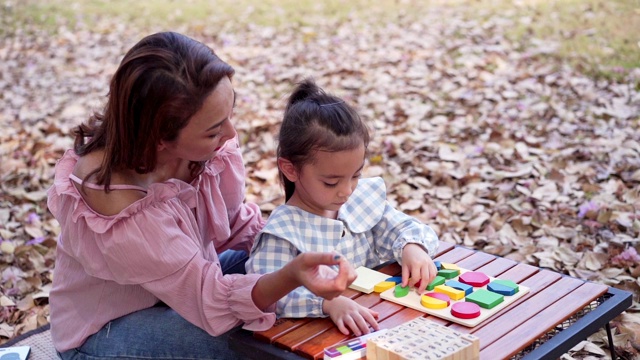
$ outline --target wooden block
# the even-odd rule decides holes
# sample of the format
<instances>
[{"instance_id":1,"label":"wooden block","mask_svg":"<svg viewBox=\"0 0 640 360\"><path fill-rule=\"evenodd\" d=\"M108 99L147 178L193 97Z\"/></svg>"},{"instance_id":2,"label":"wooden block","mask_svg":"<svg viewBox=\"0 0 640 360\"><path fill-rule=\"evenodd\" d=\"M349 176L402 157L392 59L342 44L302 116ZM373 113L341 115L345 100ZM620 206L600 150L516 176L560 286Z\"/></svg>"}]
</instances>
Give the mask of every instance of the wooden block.
<instances>
[{"instance_id":1,"label":"wooden block","mask_svg":"<svg viewBox=\"0 0 640 360\"><path fill-rule=\"evenodd\" d=\"M504 301L504 296L484 289L479 289L466 297L466 301L475 303L482 307L487 309L491 309L497 305Z\"/></svg>"},{"instance_id":2,"label":"wooden block","mask_svg":"<svg viewBox=\"0 0 640 360\"><path fill-rule=\"evenodd\" d=\"M460 270L460 267L457 265L452 263L448 263L444 262L446 263L441 263L441 267L442 269L451 270Z\"/></svg>"},{"instance_id":3,"label":"wooden block","mask_svg":"<svg viewBox=\"0 0 640 360\"><path fill-rule=\"evenodd\" d=\"M434 288L434 292L442 293L448 296L449 296L450 299L455 300L459 300L465 297L465 292L445 285L439 285Z\"/></svg>"},{"instance_id":4,"label":"wooden block","mask_svg":"<svg viewBox=\"0 0 640 360\"><path fill-rule=\"evenodd\" d=\"M390 277L385 280L385 281L397 283L395 284L401 284L402 282L402 277L400 276L396 276L394 277Z\"/></svg>"},{"instance_id":5,"label":"wooden block","mask_svg":"<svg viewBox=\"0 0 640 360\"><path fill-rule=\"evenodd\" d=\"M515 293L519 291L519 286L515 282L511 280L501 279L496 279L491 282L494 283L500 284L505 286L510 287L515 289Z\"/></svg>"},{"instance_id":6,"label":"wooden block","mask_svg":"<svg viewBox=\"0 0 640 360\"><path fill-rule=\"evenodd\" d=\"M490 279L486 274L480 272L470 271L464 273L460 275L458 281L470 285L474 287L482 287L489 283Z\"/></svg>"},{"instance_id":7,"label":"wooden block","mask_svg":"<svg viewBox=\"0 0 640 360\"><path fill-rule=\"evenodd\" d=\"M465 292L465 296L468 295L473 292L473 286L454 280L449 280L445 282L445 285L452 287L452 288L460 290Z\"/></svg>"},{"instance_id":8,"label":"wooden block","mask_svg":"<svg viewBox=\"0 0 640 360\"><path fill-rule=\"evenodd\" d=\"M494 282L490 282L487 286L487 290L505 296L510 296L514 295L517 291L517 288L509 286L493 281Z\"/></svg>"},{"instance_id":9,"label":"wooden block","mask_svg":"<svg viewBox=\"0 0 640 360\"><path fill-rule=\"evenodd\" d=\"M355 281L349 286L352 289L368 294L373 292L375 285L386 280L390 275L361 266L356 269L357 277Z\"/></svg>"},{"instance_id":10,"label":"wooden block","mask_svg":"<svg viewBox=\"0 0 640 360\"><path fill-rule=\"evenodd\" d=\"M480 316L481 312L480 306L472 302L459 302L452 305L451 310L451 314L456 317L463 319L471 319Z\"/></svg>"},{"instance_id":11,"label":"wooden block","mask_svg":"<svg viewBox=\"0 0 640 360\"><path fill-rule=\"evenodd\" d=\"M452 279L460 275L460 270L458 269L443 269L438 271L438 276L444 277L446 279Z\"/></svg>"},{"instance_id":12,"label":"wooden block","mask_svg":"<svg viewBox=\"0 0 640 360\"><path fill-rule=\"evenodd\" d=\"M434 286L443 285L445 282L446 280L447 279L441 276L436 276L431 283L427 286L427 290L432 290L436 287ZM417 288L419 285L419 283L417 283L416 286Z\"/></svg>"},{"instance_id":13,"label":"wooden block","mask_svg":"<svg viewBox=\"0 0 640 360\"><path fill-rule=\"evenodd\" d=\"M383 337L372 337L367 344L367 359L373 359L377 360L384 359L395 360L418 359L422 360L429 359L451 360L456 359L472 359L477 358L479 349L477 339L468 338L466 334L450 330L445 326L437 324L424 318L418 318L390 329ZM375 358L369 356L375 346Z\"/></svg>"},{"instance_id":14,"label":"wooden block","mask_svg":"<svg viewBox=\"0 0 640 360\"><path fill-rule=\"evenodd\" d=\"M388 281L384 281L374 285L374 292L379 293L390 289L395 287L396 285L396 283L394 282Z\"/></svg>"},{"instance_id":15,"label":"wooden block","mask_svg":"<svg viewBox=\"0 0 640 360\"><path fill-rule=\"evenodd\" d=\"M423 307L430 309L443 309L448 307L449 305L449 299L445 300L439 299L438 298L426 295L422 295L420 303Z\"/></svg>"},{"instance_id":16,"label":"wooden block","mask_svg":"<svg viewBox=\"0 0 640 360\"><path fill-rule=\"evenodd\" d=\"M395 290L394 295L399 298L402 297L407 296L410 290L409 286L404 286L406 287L401 286L401 284L399 284L395 286Z\"/></svg>"},{"instance_id":17,"label":"wooden block","mask_svg":"<svg viewBox=\"0 0 640 360\"><path fill-rule=\"evenodd\" d=\"M326 360L356 360L366 356L367 339L377 336L385 332L387 330L381 330L376 332L353 338L325 348L323 352L323 358Z\"/></svg>"}]
</instances>

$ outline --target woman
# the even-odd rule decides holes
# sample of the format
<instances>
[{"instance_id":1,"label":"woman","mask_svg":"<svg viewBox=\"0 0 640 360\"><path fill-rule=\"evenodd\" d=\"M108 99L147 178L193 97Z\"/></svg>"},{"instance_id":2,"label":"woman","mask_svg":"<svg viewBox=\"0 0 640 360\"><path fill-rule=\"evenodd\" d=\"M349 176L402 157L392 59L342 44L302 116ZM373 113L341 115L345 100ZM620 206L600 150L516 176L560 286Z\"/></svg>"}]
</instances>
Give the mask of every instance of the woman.
<instances>
[{"instance_id":1,"label":"woman","mask_svg":"<svg viewBox=\"0 0 640 360\"><path fill-rule=\"evenodd\" d=\"M275 319L273 303L302 284L328 300L338 295L356 278L354 269L338 255L329 253L304 254L279 271L264 275L233 274L242 270L255 236L264 224L258 206L244 202L244 169L233 125L234 92L231 81L234 71L203 44L180 34L167 32L147 36L126 53L111 82L108 101L103 112L94 114L87 123L76 128L74 150L68 150L56 166L54 183L48 193L48 207L61 225L53 288L50 295L52 335L55 347L63 359L136 358L158 359L173 358L221 359L238 357L227 349L225 332L241 324L248 330L265 330L272 326ZM339 265L338 275L326 265Z\"/></svg>"}]
</instances>

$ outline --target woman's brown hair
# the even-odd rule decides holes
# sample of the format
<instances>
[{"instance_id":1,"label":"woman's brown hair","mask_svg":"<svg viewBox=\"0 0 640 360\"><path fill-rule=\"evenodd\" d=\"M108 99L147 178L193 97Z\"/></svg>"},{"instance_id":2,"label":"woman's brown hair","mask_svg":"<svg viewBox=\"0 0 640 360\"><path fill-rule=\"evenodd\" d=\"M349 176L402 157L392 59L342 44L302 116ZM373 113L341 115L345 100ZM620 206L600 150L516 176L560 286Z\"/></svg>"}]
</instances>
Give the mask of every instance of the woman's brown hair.
<instances>
[{"instance_id":1,"label":"woman's brown hair","mask_svg":"<svg viewBox=\"0 0 640 360\"><path fill-rule=\"evenodd\" d=\"M144 37L126 53L111 81L107 104L102 112L95 112L88 121L75 129L75 152L81 156L101 148L106 152L101 166L86 177L95 176L95 182L102 185L108 190L113 172L117 170L132 169L139 173L148 173L155 169L157 161L157 147L161 141L172 141L176 139L180 130L186 126L190 118L201 108L206 97L212 92L223 77L233 77L234 69L222 60L206 45L181 34L170 32L161 32ZM193 175L202 171L204 163L192 163L190 167Z\"/></svg>"}]
</instances>

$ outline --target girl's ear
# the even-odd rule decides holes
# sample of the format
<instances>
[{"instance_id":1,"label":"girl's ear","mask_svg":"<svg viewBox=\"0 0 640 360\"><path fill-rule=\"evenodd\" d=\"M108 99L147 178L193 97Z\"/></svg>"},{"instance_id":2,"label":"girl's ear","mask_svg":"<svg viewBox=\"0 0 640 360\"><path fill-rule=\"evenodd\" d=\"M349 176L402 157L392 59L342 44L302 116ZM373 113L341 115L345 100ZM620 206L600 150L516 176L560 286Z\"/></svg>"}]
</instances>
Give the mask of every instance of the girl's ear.
<instances>
[{"instance_id":1,"label":"girl's ear","mask_svg":"<svg viewBox=\"0 0 640 360\"><path fill-rule=\"evenodd\" d=\"M162 141L161 140L157 146L157 152L159 152L167 148L166 147L166 146L164 142Z\"/></svg>"},{"instance_id":2,"label":"girl's ear","mask_svg":"<svg viewBox=\"0 0 640 360\"><path fill-rule=\"evenodd\" d=\"M292 182L296 182L298 178L298 174L296 169L294 165L289 160L282 158L278 158L277 161L278 166L280 170L287 179Z\"/></svg>"}]
</instances>

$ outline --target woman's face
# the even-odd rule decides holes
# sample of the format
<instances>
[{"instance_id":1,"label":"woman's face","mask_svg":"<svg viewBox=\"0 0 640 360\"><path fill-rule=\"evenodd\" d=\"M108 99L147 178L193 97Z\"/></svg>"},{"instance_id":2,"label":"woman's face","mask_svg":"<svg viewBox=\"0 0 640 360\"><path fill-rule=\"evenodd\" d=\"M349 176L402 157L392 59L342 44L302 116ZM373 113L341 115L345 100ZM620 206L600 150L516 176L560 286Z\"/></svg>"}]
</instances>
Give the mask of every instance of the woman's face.
<instances>
[{"instance_id":1,"label":"woman's face","mask_svg":"<svg viewBox=\"0 0 640 360\"><path fill-rule=\"evenodd\" d=\"M176 140L164 145L177 157L191 161L206 161L214 157L219 149L224 145L226 141L235 137L236 133L232 123L233 111L235 96L231 82L228 77L223 77L214 90L205 100L201 109L195 113L188 123L180 132Z\"/></svg>"}]
</instances>

